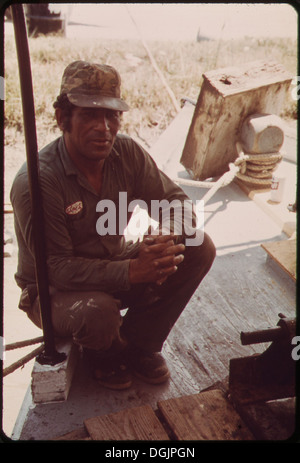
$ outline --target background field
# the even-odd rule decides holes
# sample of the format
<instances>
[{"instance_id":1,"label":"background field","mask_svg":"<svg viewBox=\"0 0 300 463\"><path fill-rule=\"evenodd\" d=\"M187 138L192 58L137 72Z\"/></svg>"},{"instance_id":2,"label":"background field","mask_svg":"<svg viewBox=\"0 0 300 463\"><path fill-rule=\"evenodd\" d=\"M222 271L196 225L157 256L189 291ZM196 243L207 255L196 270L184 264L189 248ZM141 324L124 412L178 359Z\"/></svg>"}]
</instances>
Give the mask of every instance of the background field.
<instances>
[{"instance_id":1,"label":"background field","mask_svg":"<svg viewBox=\"0 0 300 463\"><path fill-rule=\"evenodd\" d=\"M41 36L29 39L34 91L39 148L53 139L53 135L57 133L52 104L58 94L62 72L69 62L79 59L93 60L113 65L119 70L122 78L122 94L132 109L124 115L122 130L142 142L149 148L176 115L176 110L161 80L152 65L147 52L141 41L135 40L77 40L56 36ZM279 61L293 76L297 76L297 41L291 38L281 38L263 39L246 37L242 39L193 41L187 42L150 41L149 48L175 97L179 104L183 96L197 99L201 86L202 74L208 70L235 65L260 59ZM22 113L19 86L18 70L14 40L14 36L7 36L5 43L5 76L6 90L5 113L5 144L10 145L22 141ZM283 108L282 117L292 119L297 118L297 103L290 97Z\"/></svg>"}]
</instances>

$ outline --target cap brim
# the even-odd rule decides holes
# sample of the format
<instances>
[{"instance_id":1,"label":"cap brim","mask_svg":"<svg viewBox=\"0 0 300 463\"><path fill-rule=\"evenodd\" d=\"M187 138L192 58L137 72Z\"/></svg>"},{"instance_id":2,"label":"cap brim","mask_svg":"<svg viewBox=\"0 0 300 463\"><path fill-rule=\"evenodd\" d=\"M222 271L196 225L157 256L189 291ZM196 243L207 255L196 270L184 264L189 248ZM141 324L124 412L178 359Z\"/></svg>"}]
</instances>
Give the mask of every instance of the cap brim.
<instances>
[{"instance_id":1,"label":"cap brim","mask_svg":"<svg viewBox=\"0 0 300 463\"><path fill-rule=\"evenodd\" d=\"M127 111L130 109L126 102L119 98L110 97L106 96L92 95L81 95L70 93L68 93L67 96L70 102L75 105L80 107L99 108L103 108L110 109L118 111Z\"/></svg>"}]
</instances>

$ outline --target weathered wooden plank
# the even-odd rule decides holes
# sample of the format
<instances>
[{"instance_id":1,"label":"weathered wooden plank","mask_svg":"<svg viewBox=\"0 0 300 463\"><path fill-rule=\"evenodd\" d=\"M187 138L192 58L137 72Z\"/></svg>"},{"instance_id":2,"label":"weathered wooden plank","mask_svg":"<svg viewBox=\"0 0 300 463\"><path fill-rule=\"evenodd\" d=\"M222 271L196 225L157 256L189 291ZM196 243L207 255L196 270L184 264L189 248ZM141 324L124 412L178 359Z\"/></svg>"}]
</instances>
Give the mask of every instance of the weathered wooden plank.
<instances>
[{"instance_id":1,"label":"weathered wooden plank","mask_svg":"<svg viewBox=\"0 0 300 463\"><path fill-rule=\"evenodd\" d=\"M194 395L166 400L158 403L158 407L178 440L253 440L254 437L249 429L245 425L231 404L226 399L220 390L211 390Z\"/></svg>"},{"instance_id":2,"label":"weathered wooden plank","mask_svg":"<svg viewBox=\"0 0 300 463\"><path fill-rule=\"evenodd\" d=\"M148 405L144 406L127 409L114 414L99 416L85 420L84 424L92 440L170 440L162 425L156 416L152 408Z\"/></svg>"},{"instance_id":3,"label":"weathered wooden plank","mask_svg":"<svg viewBox=\"0 0 300 463\"><path fill-rule=\"evenodd\" d=\"M234 161L237 157L236 142L239 141L241 125L248 115L259 113L278 114L286 97L292 78L278 63L259 61L257 62L247 63L243 66L212 70L203 75L203 82L190 128L182 154L181 162L188 171L193 174L195 179L202 180L212 177L221 175L228 170L229 163Z\"/></svg>"},{"instance_id":4,"label":"weathered wooden plank","mask_svg":"<svg viewBox=\"0 0 300 463\"><path fill-rule=\"evenodd\" d=\"M275 262L296 282L296 239L292 239L290 240L280 241L262 244L262 247Z\"/></svg>"}]
</instances>

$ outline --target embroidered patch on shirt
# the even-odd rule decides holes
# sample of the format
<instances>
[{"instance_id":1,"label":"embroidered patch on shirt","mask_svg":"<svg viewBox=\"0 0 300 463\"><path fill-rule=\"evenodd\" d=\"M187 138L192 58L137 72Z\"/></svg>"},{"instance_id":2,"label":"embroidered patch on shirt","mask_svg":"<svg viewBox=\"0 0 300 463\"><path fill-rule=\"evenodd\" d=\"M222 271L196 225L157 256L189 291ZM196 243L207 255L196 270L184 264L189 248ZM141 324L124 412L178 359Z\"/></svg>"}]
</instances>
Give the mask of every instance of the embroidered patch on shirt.
<instances>
[{"instance_id":1,"label":"embroidered patch on shirt","mask_svg":"<svg viewBox=\"0 0 300 463\"><path fill-rule=\"evenodd\" d=\"M77 214L83 209L83 205L82 201L78 201L68 206L65 211L68 215L73 215Z\"/></svg>"}]
</instances>

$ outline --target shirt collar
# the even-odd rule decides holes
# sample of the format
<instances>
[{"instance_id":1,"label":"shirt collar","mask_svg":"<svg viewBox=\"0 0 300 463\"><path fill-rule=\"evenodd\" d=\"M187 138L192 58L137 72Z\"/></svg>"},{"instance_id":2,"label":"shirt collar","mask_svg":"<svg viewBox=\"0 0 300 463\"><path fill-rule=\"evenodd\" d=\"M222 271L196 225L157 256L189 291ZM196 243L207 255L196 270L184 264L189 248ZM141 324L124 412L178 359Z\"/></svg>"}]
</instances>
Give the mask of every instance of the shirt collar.
<instances>
[{"instance_id":1,"label":"shirt collar","mask_svg":"<svg viewBox=\"0 0 300 463\"><path fill-rule=\"evenodd\" d=\"M61 159L66 175L78 175L79 172L75 165L71 159L68 153L65 145L64 136L62 135L59 142L59 151Z\"/></svg>"},{"instance_id":2,"label":"shirt collar","mask_svg":"<svg viewBox=\"0 0 300 463\"><path fill-rule=\"evenodd\" d=\"M61 159L66 175L76 175L80 174L79 170L77 168L70 157L67 151L65 144L64 136L62 135L59 142L59 150ZM119 158L120 154L116 148L116 143L115 143L110 154L107 159L108 162L114 161Z\"/></svg>"}]
</instances>

